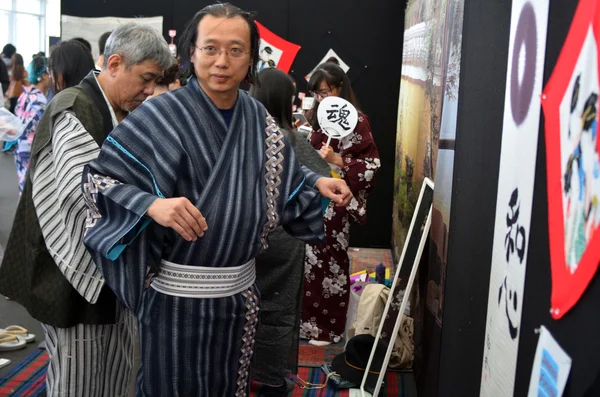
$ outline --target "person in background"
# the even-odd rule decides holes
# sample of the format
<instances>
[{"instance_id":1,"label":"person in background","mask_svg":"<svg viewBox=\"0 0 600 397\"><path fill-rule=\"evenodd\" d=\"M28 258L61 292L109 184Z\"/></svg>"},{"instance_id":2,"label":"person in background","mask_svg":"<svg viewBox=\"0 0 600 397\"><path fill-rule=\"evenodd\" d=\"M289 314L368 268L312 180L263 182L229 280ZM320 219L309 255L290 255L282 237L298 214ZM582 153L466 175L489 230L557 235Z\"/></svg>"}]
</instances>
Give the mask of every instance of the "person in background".
<instances>
[{"instance_id":1,"label":"person in background","mask_svg":"<svg viewBox=\"0 0 600 397\"><path fill-rule=\"evenodd\" d=\"M164 75L157 81L155 90L153 95L148 98L149 99L159 95L176 89L181 87L180 78L179 74L180 70L179 66L174 59L174 64L169 68L165 71Z\"/></svg>"},{"instance_id":2,"label":"person in background","mask_svg":"<svg viewBox=\"0 0 600 397\"><path fill-rule=\"evenodd\" d=\"M106 43L109 37L112 32L108 30L108 32L103 33L100 37L98 41L99 55L99 57L96 63L95 68L97 71L103 70L102 69L104 62L104 54Z\"/></svg>"},{"instance_id":3,"label":"person in background","mask_svg":"<svg viewBox=\"0 0 600 397\"><path fill-rule=\"evenodd\" d=\"M260 321L256 336L255 354L252 370L252 379L268 385L263 392L265 396L287 396L288 391L284 376L288 372L297 373L299 332L303 279L303 265L305 254L305 243L289 235L283 228L279 227L269 236L270 246L256 258L257 284L261 294L261 307ZM273 68L268 68L260 71L258 75L258 84L251 86L250 95L260 101L275 121L294 149L299 162L319 174L328 176L330 169L327 164L302 136L298 134L292 126L292 103L295 93L295 87L292 78L280 70Z\"/></svg>"},{"instance_id":4,"label":"person in background","mask_svg":"<svg viewBox=\"0 0 600 397\"><path fill-rule=\"evenodd\" d=\"M43 114L47 103L46 94L51 82L47 69L47 63L45 57L35 57L28 66L28 74L31 85L24 88L24 91L18 99L15 112L25 127L22 134L17 142L17 146L15 150L15 162L19 185L19 195L21 195L25 182L25 178L29 165L31 146L37 126Z\"/></svg>"},{"instance_id":5,"label":"person in background","mask_svg":"<svg viewBox=\"0 0 600 397\"><path fill-rule=\"evenodd\" d=\"M154 28L133 23L118 26L107 42L105 66L100 73L93 71L94 61L90 52L82 45L73 41L60 44L52 53L49 65L56 91L60 91L48 105L36 131L31 153L30 168L18 207L0 271L0 292L24 306L33 318L41 322L46 339L45 345L49 358L46 380L48 397L126 397L132 388L136 363L137 326L134 315L117 301L83 243L86 220L86 209L81 187L82 173L85 166L96 157L109 133L153 92L156 81L173 62L165 40ZM81 81L81 73L89 74Z\"/></svg>"},{"instance_id":6,"label":"person in background","mask_svg":"<svg viewBox=\"0 0 600 397\"><path fill-rule=\"evenodd\" d=\"M51 88L56 94L68 88L76 86L94 69L93 57L90 65L89 61L90 57L85 47L78 43L70 41L60 43L53 48L48 64L48 68L52 82Z\"/></svg>"},{"instance_id":7,"label":"person in background","mask_svg":"<svg viewBox=\"0 0 600 397\"><path fill-rule=\"evenodd\" d=\"M6 44L3 48L2 52L0 56L4 62L8 69L10 69L11 65L11 60L12 56L16 53L16 48L14 45L10 44Z\"/></svg>"},{"instance_id":8,"label":"person in background","mask_svg":"<svg viewBox=\"0 0 600 397\"><path fill-rule=\"evenodd\" d=\"M340 65L339 60L334 56L329 57L326 61L327 62L335 63L335 64L339 66Z\"/></svg>"},{"instance_id":9,"label":"person in background","mask_svg":"<svg viewBox=\"0 0 600 397\"><path fill-rule=\"evenodd\" d=\"M4 95L8 90L10 84L9 71L11 63L10 59L15 52L16 52L16 48L11 44L7 44L3 49L3 51L0 55L2 62L0 62L0 88L2 92L0 94L0 98L4 98ZM2 106L1 102L0 106Z\"/></svg>"},{"instance_id":10,"label":"person in background","mask_svg":"<svg viewBox=\"0 0 600 397\"><path fill-rule=\"evenodd\" d=\"M11 56L10 83L8 90L5 93L5 97L9 100L10 104L9 110L14 113L18 98L23 92L23 87L28 86L29 82L27 78L27 72L24 66L23 58L20 54L16 53Z\"/></svg>"},{"instance_id":11,"label":"person in background","mask_svg":"<svg viewBox=\"0 0 600 397\"><path fill-rule=\"evenodd\" d=\"M0 63L0 98L3 102L7 100L5 97L10 85L10 75L11 59L12 55L16 52L16 48L11 44L4 45L4 47L0 56L2 60ZM0 103L0 107L4 106L4 103ZM6 108L10 107L9 103Z\"/></svg>"},{"instance_id":12,"label":"person in background","mask_svg":"<svg viewBox=\"0 0 600 397\"><path fill-rule=\"evenodd\" d=\"M74 41L79 43L85 47L90 53L91 55L92 51L92 47L90 43L90 42L85 39L80 37L77 37L72 39L69 41Z\"/></svg>"},{"instance_id":13,"label":"person in background","mask_svg":"<svg viewBox=\"0 0 600 397\"><path fill-rule=\"evenodd\" d=\"M301 337L310 340L315 344L323 344L340 341L345 329L347 308L350 288L348 247L351 222L366 223L367 197L374 185L374 175L380 167L379 154L371 133L371 128L367 116L360 111L348 77L340 67L334 63L324 63L318 67L311 77L308 86L316 100L313 108L307 117L313 129L310 138L310 143L332 167L350 187L353 197L349 205L344 207L329 205L324 214L326 240L325 244L308 244L305 266L305 278L302 314ZM358 109L358 123L353 133L341 140L333 139L330 146L326 146L327 136L320 128L317 116L319 103L328 96L338 96L348 101Z\"/></svg>"},{"instance_id":14,"label":"person in background","mask_svg":"<svg viewBox=\"0 0 600 397\"><path fill-rule=\"evenodd\" d=\"M0 99L4 100L4 93L8 90L10 83L10 77L9 79L8 69L6 65L3 61L0 61ZM0 101L0 108L3 105Z\"/></svg>"}]
</instances>

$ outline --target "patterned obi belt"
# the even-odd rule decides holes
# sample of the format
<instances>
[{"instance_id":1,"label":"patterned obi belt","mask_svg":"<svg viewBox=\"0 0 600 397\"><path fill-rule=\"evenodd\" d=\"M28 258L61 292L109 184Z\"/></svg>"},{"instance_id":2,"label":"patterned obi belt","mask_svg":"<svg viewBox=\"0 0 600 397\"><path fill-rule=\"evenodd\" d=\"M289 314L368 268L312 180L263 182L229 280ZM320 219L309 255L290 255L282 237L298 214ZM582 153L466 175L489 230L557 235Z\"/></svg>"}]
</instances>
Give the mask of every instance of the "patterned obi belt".
<instances>
[{"instance_id":1,"label":"patterned obi belt","mask_svg":"<svg viewBox=\"0 0 600 397\"><path fill-rule=\"evenodd\" d=\"M163 260L160 272L152 282L151 287L157 291L168 295L191 298L220 298L234 295L242 292L252 286L256 280L255 259L237 267L226 267L220 268L182 265Z\"/></svg>"}]
</instances>

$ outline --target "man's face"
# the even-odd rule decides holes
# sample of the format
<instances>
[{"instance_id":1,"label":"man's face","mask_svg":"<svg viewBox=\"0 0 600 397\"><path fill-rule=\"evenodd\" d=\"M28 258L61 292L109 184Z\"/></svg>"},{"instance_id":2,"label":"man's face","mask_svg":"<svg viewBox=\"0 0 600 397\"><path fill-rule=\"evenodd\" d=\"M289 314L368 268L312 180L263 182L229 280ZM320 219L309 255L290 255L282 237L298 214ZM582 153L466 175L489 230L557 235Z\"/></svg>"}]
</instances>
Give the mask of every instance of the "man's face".
<instances>
[{"instance_id":1,"label":"man's face","mask_svg":"<svg viewBox=\"0 0 600 397\"><path fill-rule=\"evenodd\" d=\"M112 88L109 99L113 106L116 106L122 110L129 112L134 110L143 103L146 98L153 94L156 85L156 81L163 75L163 69L153 61L147 60L141 63L127 67L119 55L114 55L109 58L108 71L111 77Z\"/></svg>"},{"instance_id":2,"label":"man's face","mask_svg":"<svg viewBox=\"0 0 600 397\"><path fill-rule=\"evenodd\" d=\"M195 72L200 84L209 97L228 93L236 94L240 84L245 78L252 63L250 39L250 30L247 22L241 17L227 18L217 18L207 14L201 21L198 27L198 36L191 57ZM222 52L218 55L210 57L209 54L216 49ZM228 52L238 52L239 58L231 56Z\"/></svg>"}]
</instances>

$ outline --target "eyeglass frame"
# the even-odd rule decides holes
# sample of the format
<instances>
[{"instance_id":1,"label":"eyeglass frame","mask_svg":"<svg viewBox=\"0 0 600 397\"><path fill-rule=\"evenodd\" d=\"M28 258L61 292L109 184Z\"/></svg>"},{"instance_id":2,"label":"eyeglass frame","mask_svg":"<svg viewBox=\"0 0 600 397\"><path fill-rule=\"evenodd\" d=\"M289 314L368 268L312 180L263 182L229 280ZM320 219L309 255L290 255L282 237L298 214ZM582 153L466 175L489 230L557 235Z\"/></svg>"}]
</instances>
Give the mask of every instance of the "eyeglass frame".
<instances>
[{"instance_id":1,"label":"eyeglass frame","mask_svg":"<svg viewBox=\"0 0 600 397\"><path fill-rule=\"evenodd\" d=\"M338 88L336 87L331 87L327 89L327 94L323 95L320 91L324 91L323 90L313 91L309 91L310 95L316 98L317 97L321 97L319 98L323 99L331 95L333 91L334 88Z\"/></svg>"},{"instance_id":2,"label":"eyeglass frame","mask_svg":"<svg viewBox=\"0 0 600 397\"><path fill-rule=\"evenodd\" d=\"M204 52L207 47L213 47L217 49L217 51L216 55L210 56L212 55L206 55L207 57L212 58L216 58L220 56L224 51L230 59L243 59L245 55L247 55L251 53L251 51L242 51L242 55L238 58L231 56L231 50L236 49L234 48L233 48L225 50L220 49L213 45L207 45L203 47L200 47L196 45L194 45L194 47L203 53L206 54L205 52Z\"/></svg>"}]
</instances>

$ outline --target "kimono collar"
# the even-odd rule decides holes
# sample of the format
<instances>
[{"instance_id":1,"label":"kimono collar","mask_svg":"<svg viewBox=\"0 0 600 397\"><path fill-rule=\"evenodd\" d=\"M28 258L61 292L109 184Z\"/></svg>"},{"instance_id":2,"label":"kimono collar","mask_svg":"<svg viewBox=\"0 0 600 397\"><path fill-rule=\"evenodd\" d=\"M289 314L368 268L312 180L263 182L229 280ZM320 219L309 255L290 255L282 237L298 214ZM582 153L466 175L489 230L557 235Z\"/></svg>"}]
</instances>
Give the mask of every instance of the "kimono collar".
<instances>
[{"instance_id":1,"label":"kimono collar","mask_svg":"<svg viewBox=\"0 0 600 397\"><path fill-rule=\"evenodd\" d=\"M113 130L118 124L118 120L110 102L106 96L105 92L103 91L101 86L97 78L100 72L99 70L93 69L92 73L102 95L105 100L107 106L110 113L111 119L113 126Z\"/></svg>"},{"instance_id":2,"label":"kimono collar","mask_svg":"<svg viewBox=\"0 0 600 397\"><path fill-rule=\"evenodd\" d=\"M238 118L237 114L239 113L238 109L243 99L240 97L244 94L238 89L238 96L232 109L233 112L229 126L226 122L221 112L199 84L198 79L193 75L185 87L195 92L197 97L199 97L202 103L202 107L211 112L207 115L217 120L224 131L229 131L234 125Z\"/></svg>"},{"instance_id":3,"label":"kimono collar","mask_svg":"<svg viewBox=\"0 0 600 397\"><path fill-rule=\"evenodd\" d=\"M112 108L98 82L94 71L93 70L81 81L80 86L90 97L96 105L102 116L103 122L103 131L107 137L116 125L116 117Z\"/></svg>"}]
</instances>

